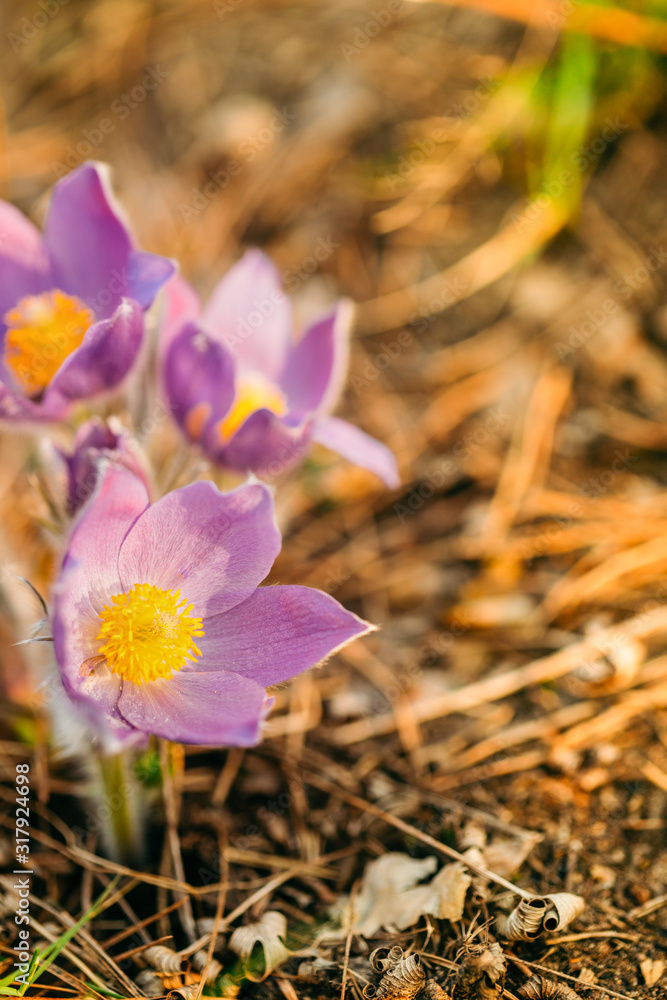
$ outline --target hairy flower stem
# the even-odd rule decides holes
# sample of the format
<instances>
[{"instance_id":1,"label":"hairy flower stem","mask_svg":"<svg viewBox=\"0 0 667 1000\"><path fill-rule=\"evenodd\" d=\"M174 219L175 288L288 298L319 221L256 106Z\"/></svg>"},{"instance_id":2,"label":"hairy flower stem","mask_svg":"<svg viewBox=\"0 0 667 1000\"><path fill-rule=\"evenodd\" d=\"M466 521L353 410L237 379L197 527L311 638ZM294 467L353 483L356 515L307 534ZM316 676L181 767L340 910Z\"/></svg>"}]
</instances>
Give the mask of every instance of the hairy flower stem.
<instances>
[{"instance_id":1,"label":"hairy flower stem","mask_svg":"<svg viewBox=\"0 0 667 1000\"><path fill-rule=\"evenodd\" d=\"M134 773L134 754L131 748L112 755L99 754L96 759L97 769L96 796L99 827L106 852L113 860L132 866L139 864L145 859L145 796Z\"/></svg>"}]
</instances>

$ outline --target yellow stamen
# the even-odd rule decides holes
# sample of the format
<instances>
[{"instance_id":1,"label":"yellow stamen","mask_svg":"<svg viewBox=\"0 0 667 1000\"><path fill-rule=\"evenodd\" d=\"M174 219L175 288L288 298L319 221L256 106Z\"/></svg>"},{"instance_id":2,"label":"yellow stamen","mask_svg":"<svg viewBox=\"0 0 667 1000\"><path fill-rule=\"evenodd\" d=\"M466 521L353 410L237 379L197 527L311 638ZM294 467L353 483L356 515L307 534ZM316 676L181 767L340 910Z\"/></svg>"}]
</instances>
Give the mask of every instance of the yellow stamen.
<instances>
[{"instance_id":1,"label":"yellow stamen","mask_svg":"<svg viewBox=\"0 0 667 1000\"><path fill-rule=\"evenodd\" d=\"M150 584L135 584L128 592L114 595L99 616L103 623L96 640L101 643L97 652L105 657L108 667L125 680L135 684L172 676L172 672L180 670L188 660L194 661L202 654L193 640L204 635L201 618L189 616L192 608L180 595L180 591L164 590Z\"/></svg>"},{"instance_id":2,"label":"yellow stamen","mask_svg":"<svg viewBox=\"0 0 667 1000\"><path fill-rule=\"evenodd\" d=\"M94 321L94 314L79 299L57 289L22 299L2 318L8 327L4 345L4 361L24 393L29 396L35 396L42 392L65 360L81 343L85 333Z\"/></svg>"},{"instance_id":3,"label":"yellow stamen","mask_svg":"<svg viewBox=\"0 0 667 1000\"><path fill-rule=\"evenodd\" d=\"M287 411L286 399L280 389L259 373L239 377L236 382L236 392L234 401L228 414L218 423L218 433L223 444L229 441L247 417L259 409L267 409L279 416L284 415Z\"/></svg>"}]
</instances>

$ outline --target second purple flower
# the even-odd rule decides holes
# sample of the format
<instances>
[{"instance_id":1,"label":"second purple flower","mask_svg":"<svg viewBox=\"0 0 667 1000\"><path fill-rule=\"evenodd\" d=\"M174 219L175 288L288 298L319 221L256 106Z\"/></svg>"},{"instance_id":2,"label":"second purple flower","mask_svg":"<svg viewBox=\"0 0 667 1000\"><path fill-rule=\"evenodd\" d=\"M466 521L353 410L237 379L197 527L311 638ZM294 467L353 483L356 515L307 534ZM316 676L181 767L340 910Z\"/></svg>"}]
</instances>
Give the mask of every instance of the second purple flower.
<instances>
[{"instance_id":1,"label":"second purple flower","mask_svg":"<svg viewBox=\"0 0 667 1000\"><path fill-rule=\"evenodd\" d=\"M351 303L342 300L306 329L297 341L290 299L282 290L279 273L269 258L259 251L251 250L221 279L204 309L193 290L181 279L174 279L167 288L167 313L163 329L162 376L167 399L175 417L188 439L199 444L213 462L235 471L275 477L303 458L311 441L317 441L379 476L391 488L399 483L395 458L387 447L344 420L330 415L339 397L347 372Z\"/></svg>"}]
</instances>

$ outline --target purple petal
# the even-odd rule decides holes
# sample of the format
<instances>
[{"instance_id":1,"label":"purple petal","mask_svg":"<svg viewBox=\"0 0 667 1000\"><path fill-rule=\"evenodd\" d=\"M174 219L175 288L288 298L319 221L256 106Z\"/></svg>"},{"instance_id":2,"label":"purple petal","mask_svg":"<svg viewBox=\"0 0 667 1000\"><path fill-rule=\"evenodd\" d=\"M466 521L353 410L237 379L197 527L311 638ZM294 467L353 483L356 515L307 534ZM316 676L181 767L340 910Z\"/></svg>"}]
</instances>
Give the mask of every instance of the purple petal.
<instances>
[{"instance_id":1,"label":"purple petal","mask_svg":"<svg viewBox=\"0 0 667 1000\"><path fill-rule=\"evenodd\" d=\"M291 426L268 409L259 409L242 424L228 443L222 443L216 426L211 424L203 444L204 450L212 460L227 468L273 478L282 474L304 456L310 442L311 424L307 422Z\"/></svg>"},{"instance_id":2,"label":"purple petal","mask_svg":"<svg viewBox=\"0 0 667 1000\"><path fill-rule=\"evenodd\" d=\"M292 344L293 318L289 297L282 291L280 274L270 258L258 250L249 250L227 273L216 287L204 310L203 319L208 329L232 352L240 367L261 372L274 382L279 382Z\"/></svg>"},{"instance_id":3,"label":"purple petal","mask_svg":"<svg viewBox=\"0 0 667 1000\"><path fill-rule=\"evenodd\" d=\"M199 318L201 314L201 304L198 296L192 286L178 273L168 281L165 287L163 302L163 312L161 317L158 346L158 359L164 357L174 338L181 333L186 324Z\"/></svg>"},{"instance_id":4,"label":"purple petal","mask_svg":"<svg viewBox=\"0 0 667 1000\"><path fill-rule=\"evenodd\" d=\"M176 262L164 257L144 251L134 251L130 256L127 269L128 275L127 290L121 293L138 302L146 310L153 302L158 292L176 272L177 268Z\"/></svg>"},{"instance_id":5,"label":"purple petal","mask_svg":"<svg viewBox=\"0 0 667 1000\"><path fill-rule=\"evenodd\" d=\"M69 541L63 567L54 589L53 610L53 632L55 655L67 691L94 702L111 712L119 686L119 678L111 674L105 666L94 670L82 670L82 665L97 654L98 644L96 640L100 626L99 613L112 596L122 591L118 568L118 556L122 541L132 526L148 505L147 491L142 481L123 468L111 466L101 474L97 488L77 519Z\"/></svg>"},{"instance_id":6,"label":"purple petal","mask_svg":"<svg viewBox=\"0 0 667 1000\"><path fill-rule=\"evenodd\" d=\"M51 261L54 278L57 286L87 302L99 318L109 316L127 293L129 278L129 259L134 249L132 241L110 189L107 169L103 164L85 163L55 185L51 199L44 234L45 244Z\"/></svg>"},{"instance_id":7,"label":"purple petal","mask_svg":"<svg viewBox=\"0 0 667 1000\"><path fill-rule=\"evenodd\" d=\"M125 683L119 702L119 712L130 724L141 730L173 741L192 744L251 746L259 741L266 698L263 688L253 681L229 672L196 672L183 670L172 674L171 678L158 680L139 685Z\"/></svg>"},{"instance_id":8,"label":"purple petal","mask_svg":"<svg viewBox=\"0 0 667 1000\"><path fill-rule=\"evenodd\" d=\"M135 439L112 417L107 424L93 417L78 429L73 441L71 454L56 448L66 467L68 484L67 495L67 509L70 514L77 512L90 495L98 481L101 469L109 462L120 464L144 481L148 490L150 476L145 459Z\"/></svg>"},{"instance_id":9,"label":"purple petal","mask_svg":"<svg viewBox=\"0 0 667 1000\"><path fill-rule=\"evenodd\" d=\"M0 420L13 421L19 423L34 423L51 422L59 419L65 415L70 405L69 401L61 397L52 397L48 407L33 401L17 392L13 391L7 383L10 381L8 376L4 375L0 387Z\"/></svg>"},{"instance_id":10,"label":"purple petal","mask_svg":"<svg viewBox=\"0 0 667 1000\"><path fill-rule=\"evenodd\" d=\"M353 639L370 631L373 627L345 609L332 597L318 590L300 586L273 586L259 588L248 599L227 612L204 620L205 635L198 641L207 668L231 670L266 687L281 682L315 665Z\"/></svg>"},{"instance_id":11,"label":"purple petal","mask_svg":"<svg viewBox=\"0 0 667 1000\"><path fill-rule=\"evenodd\" d=\"M339 454L349 461L374 473L390 488L394 488L401 484L395 457L386 446L349 423L336 417L323 417L316 420L312 436L314 440Z\"/></svg>"},{"instance_id":12,"label":"purple petal","mask_svg":"<svg viewBox=\"0 0 667 1000\"><path fill-rule=\"evenodd\" d=\"M75 523L68 543L64 565L74 562L82 567L92 593L101 587L100 594L106 603L109 596L109 586L119 586L119 568L118 561L121 544L132 526L148 507L149 499L145 483L127 469L115 464L101 470L97 487ZM110 593L119 593L119 588Z\"/></svg>"},{"instance_id":13,"label":"purple petal","mask_svg":"<svg viewBox=\"0 0 667 1000\"><path fill-rule=\"evenodd\" d=\"M281 538L273 518L272 496L265 487L253 484L224 495L211 482L201 481L172 492L153 504L136 523L122 546L120 556L120 573L126 589L142 581L166 589L180 589L182 596L194 605L194 616L204 617L227 610L247 598L268 573L280 548Z\"/></svg>"},{"instance_id":14,"label":"purple petal","mask_svg":"<svg viewBox=\"0 0 667 1000\"><path fill-rule=\"evenodd\" d=\"M13 205L0 200L0 329L4 330L3 315L25 296L37 294L45 289L49 282L49 270L48 259L38 230Z\"/></svg>"},{"instance_id":15,"label":"purple petal","mask_svg":"<svg viewBox=\"0 0 667 1000\"><path fill-rule=\"evenodd\" d=\"M234 361L229 352L196 324L191 322L187 324L183 330L172 342L165 356L163 374L164 387L170 411L184 429L191 440L199 442L210 420L218 421L227 413L234 400Z\"/></svg>"},{"instance_id":16,"label":"purple petal","mask_svg":"<svg viewBox=\"0 0 667 1000\"><path fill-rule=\"evenodd\" d=\"M94 324L88 329L80 346L70 354L56 373L46 390L43 404L48 408L54 403L53 398L69 400L87 398L116 387L130 371L142 344L144 332L144 318L142 310L137 303L126 300L118 308L112 317Z\"/></svg>"},{"instance_id":17,"label":"purple petal","mask_svg":"<svg viewBox=\"0 0 667 1000\"><path fill-rule=\"evenodd\" d=\"M286 394L290 410L302 413L318 411L327 413L336 403L346 376L348 364L349 333L354 309L349 301L343 300L327 314L308 328L301 340L290 353L280 387Z\"/></svg>"}]
</instances>

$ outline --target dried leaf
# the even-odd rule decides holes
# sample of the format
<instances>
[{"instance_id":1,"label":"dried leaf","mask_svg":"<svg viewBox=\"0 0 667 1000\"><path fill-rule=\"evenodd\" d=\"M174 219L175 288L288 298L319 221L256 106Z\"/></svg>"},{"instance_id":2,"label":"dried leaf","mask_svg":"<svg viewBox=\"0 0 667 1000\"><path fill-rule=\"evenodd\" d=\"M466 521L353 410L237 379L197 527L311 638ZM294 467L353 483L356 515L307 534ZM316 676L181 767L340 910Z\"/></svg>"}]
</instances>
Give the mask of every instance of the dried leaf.
<instances>
[{"instance_id":1,"label":"dried leaf","mask_svg":"<svg viewBox=\"0 0 667 1000\"><path fill-rule=\"evenodd\" d=\"M555 893L542 897L524 898L504 921L497 920L498 931L508 940L531 940L547 932L551 933L564 928L585 910L585 899L572 893Z\"/></svg>"},{"instance_id":2,"label":"dried leaf","mask_svg":"<svg viewBox=\"0 0 667 1000\"><path fill-rule=\"evenodd\" d=\"M420 860L398 853L389 853L371 862L367 867L359 893L353 903L346 901L352 910L344 927L346 933L351 924L353 930L366 937L372 936L382 927L390 927L402 930L414 925L425 913L441 919L458 920L462 916L466 893L472 879L465 866L458 862L445 866L427 885L415 885L418 881L437 867L437 861L433 856Z\"/></svg>"},{"instance_id":3,"label":"dried leaf","mask_svg":"<svg viewBox=\"0 0 667 1000\"><path fill-rule=\"evenodd\" d=\"M503 877L508 878L519 869L535 846L543 839L541 834L529 833L522 837L497 839L483 848L484 867Z\"/></svg>"},{"instance_id":4,"label":"dried leaf","mask_svg":"<svg viewBox=\"0 0 667 1000\"><path fill-rule=\"evenodd\" d=\"M509 914L501 931L504 937L510 940L528 940L538 937L542 932L542 923L544 916L548 909L548 904L543 897L523 898L515 909ZM498 920L499 930L502 924Z\"/></svg>"},{"instance_id":5,"label":"dried leaf","mask_svg":"<svg viewBox=\"0 0 667 1000\"><path fill-rule=\"evenodd\" d=\"M378 973L384 973L392 968L399 963L403 956L403 949L399 946L394 946L390 948L381 947L374 950L369 957L369 961L374 971Z\"/></svg>"},{"instance_id":6,"label":"dried leaf","mask_svg":"<svg viewBox=\"0 0 667 1000\"><path fill-rule=\"evenodd\" d=\"M435 980L429 979L425 985L422 994L423 1000L450 1000L449 996Z\"/></svg>"},{"instance_id":7,"label":"dried leaf","mask_svg":"<svg viewBox=\"0 0 667 1000\"><path fill-rule=\"evenodd\" d=\"M392 958L382 959L386 970L377 987L367 986L363 989L363 994L366 1000L414 1000L423 988L425 980L425 974L418 955L404 956L401 948L396 947L391 949ZM393 961L393 957L397 957L397 961Z\"/></svg>"},{"instance_id":8,"label":"dried leaf","mask_svg":"<svg viewBox=\"0 0 667 1000\"><path fill-rule=\"evenodd\" d=\"M195 984L181 986L171 991L167 995L167 1000L194 1000L201 991L200 984Z\"/></svg>"},{"instance_id":9,"label":"dried leaf","mask_svg":"<svg viewBox=\"0 0 667 1000\"><path fill-rule=\"evenodd\" d=\"M244 962L248 961L256 945L260 944L264 953L264 972L260 975L250 969L246 969L245 974L246 978L253 982L261 982L276 968L289 958L291 953L283 943L287 928L285 915L276 911L267 911L258 922L236 928L229 941L229 948L236 953Z\"/></svg>"},{"instance_id":10,"label":"dried leaf","mask_svg":"<svg viewBox=\"0 0 667 1000\"><path fill-rule=\"evenodd\" d=\"M206 977L205 982L209 984L213 983L218 977L222 971L222 965L217 959L213 958L208 963L208 956L207 952L203 950L199 950L192 955L191 960L192 964L199 972L203 972L206 968Z\"/></svg>"},{"instance_id":11,"label":"dried leaf","mask_svg":"<svg viewBox=\"0 0 667 1000\"><path fill-rule=\"evenodd\" d=\"M161 945L154 945L144 950L143 955L144 959L160 973L171 974L180 973L182 965L182 959L179 954L171 949Z\"/></svg>"},{"instance_id":12,"label":"dried leaf","mask_svg":"<svg viewBox=\"0 0 667 1000\"><path fill-rule=\"evenodd\" d=\"M552 932L563 929L584 911L586 904L584 898L571 893L555 893L544 897L551 902L553 909L544 916L543 927L545 932Z\"/></svg>"},{"instance_id":13,"label":"dried leaf","mask_svg":"<svg viewBox=\"0 0 667 1000\"><path fill-rule=\"evenodd\" d=\"M647 987L652 987L660 980L665 970L666 966L664 961L659 959L655 960L647 958L639 962L641 972Z\"/></svg>"},{"instance_id":14,"label":"dried leaf","mask_svg":"<svg viewBox=\"0 0 667 1000\"><path fill-rule=\"evenodd\" d=\"M502 948L497 942L485 944L470 944L465 946L463 958L459 968L453 994L454 1000L497 1000L502 994L506 971L506 964Z\"/></svg>"},{"instance_id":15,"label":"dried leaf","mask_svg":"<svg viewBox=\"0 0 667 1000\"><path fill-rule=\"evenodd\" d=\"M135 979L135 983L140 990L142 995L146 997L157 997L163 995L163 985L161 980L156 973L148 969L144 969L139 972Z\"/></svg>"},{"instance_id":16,"label":"dried leaf","mask_svg":"<svg viewBox=\"0 0 667 1000\"><path fill-rule=\"evenodd\" d=\"M525 1000L580 1000L579 994L574 991L565 985L546 979L543 976L535 974L524 985L517 990L518 995Z\"/></svg>"}]
</instances>

